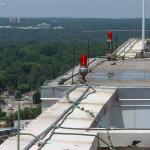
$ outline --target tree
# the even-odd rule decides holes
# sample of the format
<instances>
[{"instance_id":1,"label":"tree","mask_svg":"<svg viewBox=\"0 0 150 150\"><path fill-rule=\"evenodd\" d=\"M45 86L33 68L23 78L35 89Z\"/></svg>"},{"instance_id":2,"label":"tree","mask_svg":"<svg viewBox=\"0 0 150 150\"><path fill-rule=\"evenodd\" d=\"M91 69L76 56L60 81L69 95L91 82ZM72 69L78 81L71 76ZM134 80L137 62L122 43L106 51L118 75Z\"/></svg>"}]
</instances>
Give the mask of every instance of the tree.
<instances>
[{"instance_id":1,"label":"tree","mask_svg":"<svg viewBox=\"0 0 150 150\"><path fill-rule=\"evenodd\" d=\"M20 84L21 85L18 85L17 89L21 94L22 92L22 94L30 91L31 89L29 84Z\"/></svg>"},{"instance_id":2,"label":"tree","mask_svg":"<svg viewBox=\"0 0 150 150\"><path fill-rule=\"evenodd\" d=\"M15 114L11 113L5 118L6 123L8 127L14 127L14 121L13 123L14 117L14 115Z\"/></svg>"},{"instance_id":3,"label":"tree","mask_svg":"<svg viewBox=\"0 0 150 150\"><path fill-rule=\"evenodd\" d=\"M4 75L0 75L0 92L4 91L5 87L5 83L6 85L5 80L5 76Z\"/></svg>"},{"instance_id":4,"label":"tree","mask_svg":"<svg viewBox=\"0 0 150 150\"><path fill-rule=\"evenodd\" d=\"M33 103L36 104L40 104L41 102L41 94L39 90L37 91L36 92L33 96Z\"/></svg>"},{"instance_id":5,"label":"tree","mask_svg":"<svg viewBox=\"0 0 150 150\"><path fill-rule=\"evenodd\" d=\"M20 91L16 91L15 97L17 101L18 99L20 101L22 97L22 95Z\"/></svg>"},{"instance_id":6,"label":"tree","mask_svg":"<svg viewBox=\"0 0 150 150\"><path fill-rule=\"evenodd\" d=\"M1 106L0 109L0 120L4 120L1 118L4 118L6 116L6 112L3 112Z\"/></svg>"}]
</instances>

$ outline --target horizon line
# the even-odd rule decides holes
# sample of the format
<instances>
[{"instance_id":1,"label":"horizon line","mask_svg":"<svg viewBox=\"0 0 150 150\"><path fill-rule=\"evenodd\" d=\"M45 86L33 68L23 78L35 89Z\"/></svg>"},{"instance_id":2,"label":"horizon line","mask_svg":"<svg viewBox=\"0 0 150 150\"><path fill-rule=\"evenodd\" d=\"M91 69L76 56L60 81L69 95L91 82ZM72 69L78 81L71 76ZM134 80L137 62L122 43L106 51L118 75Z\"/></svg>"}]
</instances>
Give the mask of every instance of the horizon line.
<instances>
[{"instance_id":1,"label":"horizon line","mask_svg":"<svg viewBox=\"0 0 150 150\"><path fill-rule=\"evenodd\" d=\"M115 20L122 19L142 19L142 17L123 17L115 18L111 17L113 18L105 17L107 18L103 17L54 17L42 16L38 16L40 17L36 16L35 17L33 16L0 16L0 18L9 18L13 17L22 18L52 18L56 19L54 18L61 19L111 19L109 20L113 19ZM150 17L146 17L145 19L150 19Z\"/></svg>"}]
</instances>

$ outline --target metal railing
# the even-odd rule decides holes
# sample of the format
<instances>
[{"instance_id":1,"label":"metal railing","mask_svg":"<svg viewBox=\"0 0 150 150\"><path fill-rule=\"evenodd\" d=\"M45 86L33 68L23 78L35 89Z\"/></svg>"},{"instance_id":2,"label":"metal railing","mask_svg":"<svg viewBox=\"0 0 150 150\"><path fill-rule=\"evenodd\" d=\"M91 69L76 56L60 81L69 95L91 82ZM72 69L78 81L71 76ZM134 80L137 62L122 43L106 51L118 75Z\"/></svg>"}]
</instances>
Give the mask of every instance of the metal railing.
<instances>
[{"instance_id":1,"label":"metal railing","mask_svg":"<svg viewBox=\"0 0 150 150\"><path fill-rule=\"evenodd\" d=\"M138 38L133 38L135 39L130 39L122 45L117 49L116 50L114 53L116 55L117 55L119 58L121 54L124 53L124 55L132 49L133 47L139 40Z\"/></svg>"},{"instance_id":2,"label":"metal railing","mask_svg":"<svg viewBox=\"0 0 150 150\"><path fill-rule=\"evenodd\" d=\"M53 122L55 123L53 123L46 129L34 138L24 149L24 150L28 150L41 139L47 135L49 133L50 133L51 130L56 126L57 126L58 123L62 120L65 115L75 107L82 101L84 97L87 93L91 87L89 85L84 92L82 94L76 101L77 102L72 103L68 108L69 109L67 109L63 112L62 113L59 117L58 115L58 118Z\"/></svg>"}]
</instances>

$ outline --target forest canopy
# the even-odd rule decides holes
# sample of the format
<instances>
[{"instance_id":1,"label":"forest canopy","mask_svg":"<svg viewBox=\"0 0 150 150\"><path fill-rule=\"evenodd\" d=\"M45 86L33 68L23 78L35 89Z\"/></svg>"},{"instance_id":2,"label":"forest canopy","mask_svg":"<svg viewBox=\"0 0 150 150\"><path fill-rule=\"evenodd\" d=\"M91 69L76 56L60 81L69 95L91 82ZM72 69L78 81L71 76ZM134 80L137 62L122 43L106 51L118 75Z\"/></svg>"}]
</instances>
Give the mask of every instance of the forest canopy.
<instances>
[{"instance_id":1,"label":"forest canopy","mask_svg":"<svg viewBox=\"0 0 150 150\"><path fill-rule=\"evenodd\" d=\"M71 68L73 64L73 50L76 49L75 59L75 63L78 64L79 55L83 53L87 53L87 44L88 38L90 41L90 57L96 57L104 55L106 50L106 31L101 30L106 30L127 29L132 30L141 29L140 19L93 19L53 18L22 18L20 24L10 24L7 18L0 18L0 25L3 26L7 25L14 26L35 26L38 24L45 22L51 26L60 26L64 27L60 30L48 29L31 30L11 29L0 29L0 88L1 92L7 90L13 93L16 89L22 93L27 92L31 90L35 90L41 86L45 80L50 80L55 78L62 74ZM131 37L140 37L142 33L138 32L114 32L114 45L116 44L115 40L117 34L118 44L119 45L126 40ZM150 20L148 20L146 25L148 29L150 24ZM86 32L88 31L94 31L92 32ZM96 30L100 30L102 31L95 31Z\"/></svg>"}]
</instances>

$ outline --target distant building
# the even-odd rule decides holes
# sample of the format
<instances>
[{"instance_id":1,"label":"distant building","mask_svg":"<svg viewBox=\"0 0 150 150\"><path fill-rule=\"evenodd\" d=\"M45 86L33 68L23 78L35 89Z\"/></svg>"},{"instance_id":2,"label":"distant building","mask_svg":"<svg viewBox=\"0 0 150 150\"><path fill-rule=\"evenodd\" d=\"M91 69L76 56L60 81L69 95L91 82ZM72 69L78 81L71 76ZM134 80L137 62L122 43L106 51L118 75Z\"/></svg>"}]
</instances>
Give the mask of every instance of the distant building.
<instances>
[{"instance_id":1,"label":"distant building","mask_svg":"<svg viewBox=\"0 0 150 150\"><path fill-rule=\"evenodd\" d=\"M59 21L55 19L54 20L53 18L52 23L57 23Z\"/></svg>"},{"instance_id":2,"label":"distant building","mask_svg":"<svg viewBox=\"0 0 150 150\"><path fill-rule=\"evenodd\" d=\"M43 29L49 29L50 28L50 24L44 23L40 23L42 24L38 24L37 27Z\"/></svg>"},{"instance_id":3,"label":"distant building","mask_svg":"<svg viewBox=\"0 0 150 150\"><path fill-rule=\"evenodd\" d=\"M19 17L11 17L9 18L10 22L11 23L20 23L21 21Z\"/></svg>"},{"instance_id":4,"label":"distant building","mask_svg":"<svg viewBox=\"0 0 150 150\"><path fill-rule=\"evenodd\" d=\"M35 93L35 91L32 91L25 93L23 99L29 101L33 101L33 97Z\"/></svg>"},{"instance_id":5,"label":"distant building","mask_svg":"<svg viewBox=\"0 0 150 150\"><path fill-rule=\"evenodd\" d=\"M54 28L52 29L57 30L62 30L63 28L63 26L54 26Z\"/></svg>"},{"instance_id":6,"label":"distant building","mask_svg":"<svg viewBox=\"0 0 150 150\"><path fill-rule=\"evenodd\" d=\"M6 122L4 121L0 121L0 128L2 128L6 127Z\"/></svg>"}]
</instances>

